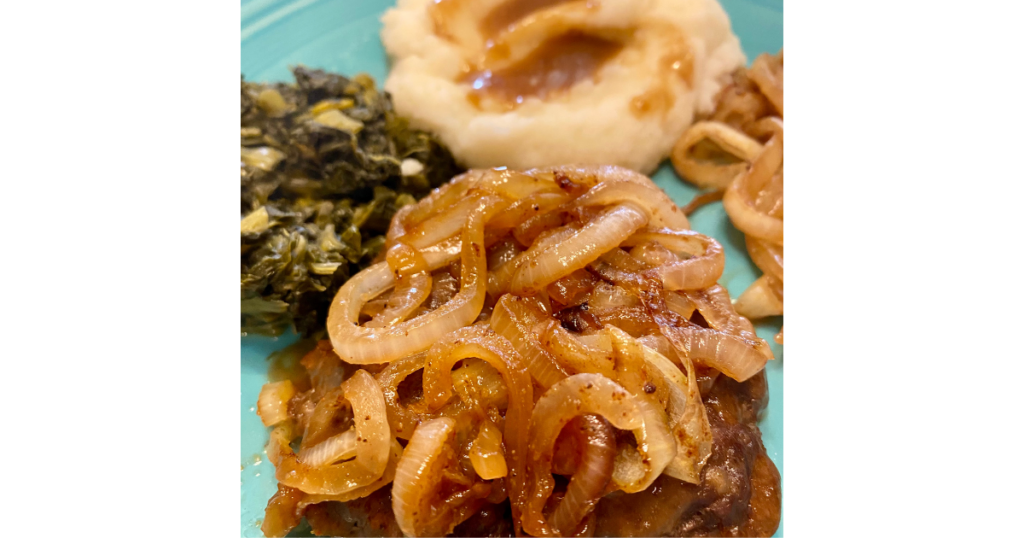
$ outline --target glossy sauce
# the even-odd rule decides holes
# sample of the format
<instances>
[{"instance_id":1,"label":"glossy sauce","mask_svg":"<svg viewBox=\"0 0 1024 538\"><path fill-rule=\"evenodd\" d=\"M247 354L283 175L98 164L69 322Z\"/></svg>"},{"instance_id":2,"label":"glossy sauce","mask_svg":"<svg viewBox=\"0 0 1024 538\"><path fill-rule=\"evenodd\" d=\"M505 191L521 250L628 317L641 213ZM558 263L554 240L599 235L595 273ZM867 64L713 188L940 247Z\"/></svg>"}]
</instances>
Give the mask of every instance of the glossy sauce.
<instances>
[{"instance_id":1,"label":"glossy sauce","mask_svg":"<svg viewBox=\"0 0 1024 538\"><path fill-rule=\"evenodd\" d=\"M528 15L540 10L566 3L573 0L507 0L490 11L480 22L480 32L490 39ZM441 0L450 2L451 0Z\"/></svg>"},{"instance_id":2,"label":"glossy sauce","mask_svg":"<svg viewBox=\"0 0 1024 538\"><path fill-rule=\"evenodd\" d=\"M468 99L478 107L483 96L494 98L511 109L531 96L544 100L551 96L567 90L579 82L593 78L596 72L609 60L619 53L623 47L621 43L578 32L569 32L546 41L525 58L504 68L496 70L473 70L460 80L473 86Z\"/></svg>"},{"instance_id":3,"label":"glossy sauce","mask_svg":"<svg viewBox=\"0 0 1024 538\"><path fill-rule=\"evenodd\" d=\"M675 103L675 94L670 86L676 81L672 79L680 79L692 88L693 70L693 58L692 53L685 39L674 35L676 30L670 28L667 32L671 37L672 45L667 48L659 61L659 75L648 90L632 99L630 103L630 110L636 117L642 117L652 113L663 114L668 112Z\"/></svg>"}]
</instances>

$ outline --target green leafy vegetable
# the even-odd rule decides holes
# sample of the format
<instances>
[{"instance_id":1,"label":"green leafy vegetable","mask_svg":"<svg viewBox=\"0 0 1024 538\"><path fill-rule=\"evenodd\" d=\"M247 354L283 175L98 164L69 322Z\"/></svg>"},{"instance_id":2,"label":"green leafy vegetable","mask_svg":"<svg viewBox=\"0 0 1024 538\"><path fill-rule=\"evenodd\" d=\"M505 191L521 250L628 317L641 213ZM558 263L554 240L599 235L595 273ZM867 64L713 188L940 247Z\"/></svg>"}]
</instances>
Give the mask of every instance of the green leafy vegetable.
<instances>
[{"instance_id":1,"label":"green leafy vegetable","mask_svg":"<svg viewBox=\"0 0 1024 538\"><path fill-rule=\"evenodd\" d=\"M278 335L293 324L298 332L307 336L323 328L330 302L339 287L353 274L370 263L380 252L391 217L398 208L414 201L460 172L451 155L431 134L409 128L407 121L395 115L389 95L378 91L372 78L363 74L350 78L300 67L294 69L295 85L241 83L241 328L244 333Z\"/></svg>"}]
</instances>

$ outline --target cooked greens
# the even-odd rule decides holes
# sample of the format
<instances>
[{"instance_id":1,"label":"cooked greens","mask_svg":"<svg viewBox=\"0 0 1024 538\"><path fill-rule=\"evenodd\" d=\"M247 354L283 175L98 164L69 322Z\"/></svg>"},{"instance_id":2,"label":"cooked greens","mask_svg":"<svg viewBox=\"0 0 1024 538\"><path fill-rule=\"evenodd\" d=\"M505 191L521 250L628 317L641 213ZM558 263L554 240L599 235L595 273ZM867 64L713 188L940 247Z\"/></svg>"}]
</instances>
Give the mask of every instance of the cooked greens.
<instances>
[{"instance_id":1,"label":"cooked greens","mask_svg":"<svg viewBox=\"0 0 1024 538\"><path fill-rule=\"evenodd\" d=\"M378 91L371 76L361 74L352 78L299 67L294 69L295 85L241 83L241 328L244 333L279 335L293 323L297 332L308 335L323 327L331 298L350 275L369 264L381 249L391 217L398 208L414 201L459 172L451 154L431 134L409 128L407 121L395 115L389 95Z\"/></svg>"}]
</instances>

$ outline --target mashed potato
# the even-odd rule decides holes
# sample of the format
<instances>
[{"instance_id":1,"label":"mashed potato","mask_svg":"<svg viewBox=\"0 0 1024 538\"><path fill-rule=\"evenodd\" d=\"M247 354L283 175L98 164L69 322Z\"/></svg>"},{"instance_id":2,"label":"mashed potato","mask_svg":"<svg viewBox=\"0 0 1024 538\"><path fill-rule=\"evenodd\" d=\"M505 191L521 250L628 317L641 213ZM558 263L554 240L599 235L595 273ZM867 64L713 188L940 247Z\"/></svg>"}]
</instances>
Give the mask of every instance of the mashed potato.
<instances>
[{"instance_id":1,"label":"mashed potato","mask_svg":"<svg viewBox=\"0 0 1024 538\"><path fill-rule=\"evenodd\" d=\"M402 0L383 16L382 42L394 63L384 88L392 94L397 112L411 119L414 126L435 132L449 147L461 164L470 167L507 166L520 169L561 164L618 164L647 174L654 170L692 121L695 111L710 111L714 96L732 71L746 62L727 17L716 0Z\"/></svg>"}]
</instances>

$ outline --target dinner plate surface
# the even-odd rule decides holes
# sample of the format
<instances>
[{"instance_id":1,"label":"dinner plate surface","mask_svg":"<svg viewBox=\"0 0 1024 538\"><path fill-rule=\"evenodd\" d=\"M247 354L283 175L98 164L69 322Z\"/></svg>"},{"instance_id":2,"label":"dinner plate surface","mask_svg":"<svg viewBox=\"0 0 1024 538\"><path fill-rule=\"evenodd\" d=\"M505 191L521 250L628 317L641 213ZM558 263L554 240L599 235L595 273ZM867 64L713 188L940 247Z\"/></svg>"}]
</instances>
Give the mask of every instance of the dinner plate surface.
<instances>
[{"instance_id":1,"label":"dinner plate surface","mask_svg":"<svg viewBox=\"0 0 1024 538\"><path fill-rule=\"evenodd\" d=\"M393 0L243 0L241 8L241 74L250 82L294 82L288 67L298 64L344 74L369 73L382 86L388 70L388 60L379 39L381 13L394 4ZM267 431L254 411L260 388L267 380L268 357L272 352L296 341L294 333L276 338L242 336L241 345L241 536L262 537L260 527L267 501L276 490L273 467L266 459ZM776 53L783 45L783 9L781 0L720 0L749 60L762 53ZM726 259L725 270L720 282L735 298L761 274L746 253L743 235L732 226L719 202L699 209L691 217L691 228L716 239L724 245ZM772 338L779 330L781 317L770 321L756 323L758 335L769 342L776 358L766 366L769 388L769 405L760 422L765 448L781 474L783 470L783 350ZM667 161L652 178L679 206L688 203L699 190L678 178ZM292 535L309 535L301 527ZM782 536L782 523L775 536Z\"/></svg>"}]
</instances>

